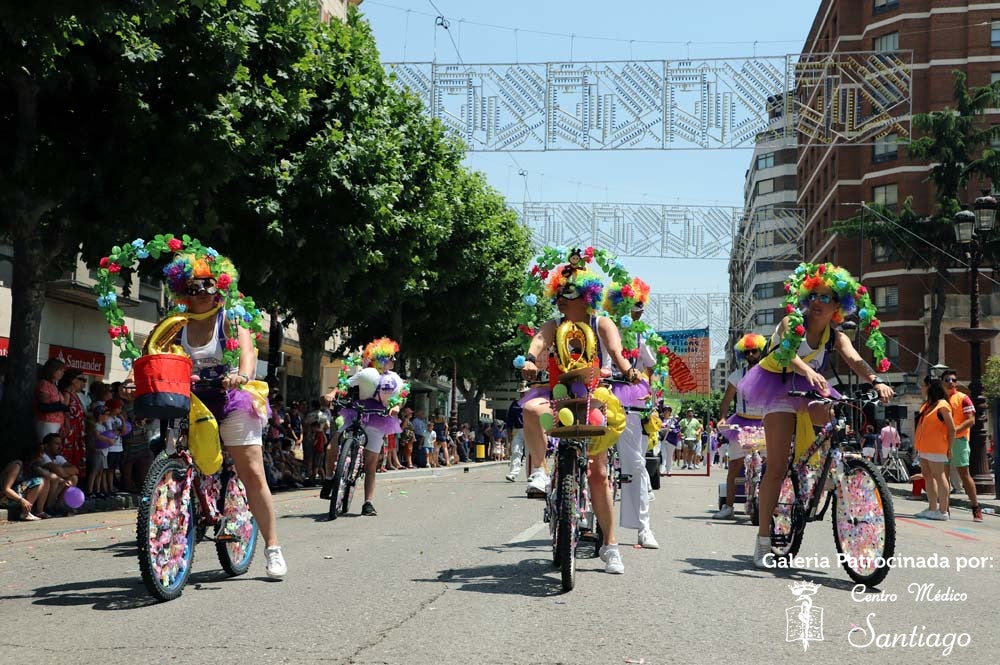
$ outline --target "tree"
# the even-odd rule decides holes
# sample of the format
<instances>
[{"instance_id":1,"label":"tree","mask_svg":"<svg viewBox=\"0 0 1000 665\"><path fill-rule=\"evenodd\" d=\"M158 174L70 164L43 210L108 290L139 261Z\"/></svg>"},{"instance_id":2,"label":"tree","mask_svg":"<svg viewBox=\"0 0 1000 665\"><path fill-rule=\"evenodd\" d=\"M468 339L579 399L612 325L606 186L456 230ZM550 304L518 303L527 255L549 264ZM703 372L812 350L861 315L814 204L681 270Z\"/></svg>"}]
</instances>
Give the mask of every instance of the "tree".
<instances>
[{"instance_id":1,"label":"tree","mask_svg":"<svg viewBox=\"0 0 1000 665\"><path fill-rule=\"evenodd\" d=\"M872 241L892 248L909 267L928 266L934 268L933 299L927 349L928 362L933 365L939 362L940 333L946 302L946 287L950 280L951 256L960 256L963 251L956 241L953 228L953 217L963 206L962 195L971 181L1000 183L1000 153L992 146L1000 136L1000 125L991 126L983 121L986 111L1000 106L1000 83L982 87L968 87L966 74L956 69L954 86L955 109L947 108L913 116L913 129L922 135L906 146L909 156L932 163L928 178L935 186L936 209L931 216L922 216L912 210L912 199L908 198L898 213L880 205L872 205L875 214L863 211L857 216L833 226L832 231L855 236L862 235ZM924 240L908 237L907 229Z\"/></svg>"},{"instance_id":2,"label":"tree","mask_svg":"<svg viewBox=\"0 0 1000 665\"><path fill-rule=\"evenodd\" d=\"M60 0L47 3L4 3L0 8L0 143L10 148L0 153L0 237L14 248L9 361L0 420L7 442L26 447L34 438L31 417L40 322L46 282L66 272L82 247L86 256L98 256L130 234L145 235L164 225L179 231L177 221L204 218L204 193L234 172L227 165L234 138L227 128L232 111L224 94L250 42L255 39L253 20L258 14L256 0L228 4L195 0L113 2L96 0L87 4ZM18 453L7 446L4 455Z\"/></svg>"}]
</instances>

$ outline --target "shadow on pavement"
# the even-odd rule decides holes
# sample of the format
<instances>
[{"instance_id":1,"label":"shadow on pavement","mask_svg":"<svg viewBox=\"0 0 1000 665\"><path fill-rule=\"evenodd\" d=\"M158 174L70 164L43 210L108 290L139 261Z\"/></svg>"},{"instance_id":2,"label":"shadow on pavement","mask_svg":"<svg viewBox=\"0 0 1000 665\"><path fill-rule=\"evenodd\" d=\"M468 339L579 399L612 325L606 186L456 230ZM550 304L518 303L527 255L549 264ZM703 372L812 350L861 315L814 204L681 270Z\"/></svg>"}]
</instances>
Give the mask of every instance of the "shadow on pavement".
<instances>
[{"instance_id":1,"label":"shadow on pavement","mask_svg":"<svg viewBox=\"0 0 1000 665\"><path fill-rule=\"evenodd\" d=\"M19 597L32 599L35 605L68 607L92 605L92 609L106 611L129 610L151 606L161 602L150 595L144 586L138 573L133 577L92 580L42 587ZM192 573L188 579L187 591L204 590L213 590L220 587L204 585L239 579L255 579L249 577L231 578L221 570Z\"/></svg>"},{"instance_id":2,"label":"shadow on pavement","mask_svg":"<svg viewBox=\"0 0 1000 665\"><path fill-rule=\"evenodd\" d=\"M129 541L121 541L112 543L108 545L92 547L78 547L75 551L111 553L115 558L134 558L138 556L138 550L135 540Z\"/></svg>"},{"instance_id":3,"label":"shadow on pavement","mask_svg":"<svg viewBox=\"0 0 1000 665\"><path fill-rule=\"evenodd\" d=\"M795 581L800 580L807 580L828 588L849 591L854 588L855 583L848 579L830 578L828 572L809 569L800 570L779 568L764 570L755 568L752 561L752 557L747 555L737 555L730 559L687 558L680 560L691 567L680 570L681 573L698 576L709 576L728 575L749 578L759 578L763 575L770 575L776 578Z\"/></svg>"}]
</instances>

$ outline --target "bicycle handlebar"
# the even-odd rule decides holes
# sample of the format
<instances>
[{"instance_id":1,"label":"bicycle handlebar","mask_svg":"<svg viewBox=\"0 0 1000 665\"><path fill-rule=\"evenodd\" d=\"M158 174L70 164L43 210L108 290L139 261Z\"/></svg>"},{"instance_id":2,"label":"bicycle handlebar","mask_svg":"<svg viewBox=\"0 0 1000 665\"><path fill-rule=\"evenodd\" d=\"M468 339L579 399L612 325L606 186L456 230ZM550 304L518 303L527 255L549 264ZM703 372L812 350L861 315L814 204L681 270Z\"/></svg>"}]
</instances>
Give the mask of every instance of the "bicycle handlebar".
<instances>
[{"instance_id":1,"label":"bicycle handlebar","mask_svg":"<svg viewBox=\"0 0 1000 665\"><path fill-rule=\"evenodd\" d=\"M341 400L333 400L333 404L342 409L350 409L356 411L361 415L377 415L388 416L390 410L388 407L380 409L371 409L363 406L358 402L351 400L347 401Z\"/></svg>"},{"instance_id":2,"label":"bicycle handlebar","mask_svg":"<svg viewBox=\"0 0 1000 665\"><path fill-rule=\"evenodd\" d=\"M816 401L827 403L833 403L856 402L863 403L876 402L880 400L878 393L873 390L867 390L859 391L852 396L845 395L839 398L835 398L828 395L823 395L815 390L801 391L787 391L787 395L791 397L800 397L812 399Z\"/></svg>"}]
</instances>

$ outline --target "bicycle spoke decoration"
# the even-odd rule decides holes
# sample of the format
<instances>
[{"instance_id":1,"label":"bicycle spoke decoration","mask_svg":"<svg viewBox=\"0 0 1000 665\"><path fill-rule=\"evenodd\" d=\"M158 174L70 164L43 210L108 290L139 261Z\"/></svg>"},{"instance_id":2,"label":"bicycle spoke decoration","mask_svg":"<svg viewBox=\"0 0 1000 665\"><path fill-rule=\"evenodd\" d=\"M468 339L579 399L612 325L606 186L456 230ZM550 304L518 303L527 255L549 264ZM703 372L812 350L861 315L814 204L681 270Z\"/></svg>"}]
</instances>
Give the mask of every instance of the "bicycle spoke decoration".
<instances>
[{"instance_id":1,"label":"bicycle spoke decoration","mask_svg":"<svg viewBox=\"0 0 1000 665\"><path fill-rule=\"evenodd\" d=\"M234 475L229 480L228 487L225 494L223 512L223 527L221 534L226 540L226 545L234 562L238 563L243 561L247 553L247 548L251 543L254 527L254 520L250 510L245 488L239 478Z\"/></svg>"},{"instance_id":2,"label":"bicycle spoke decoration","mask_svg":"<svg viewBox=\"0 0 1000 665\"><path fill-rule=\"evenodd\" d=\"M188 548L192 546L189 540L191 488L189 476L169 472L157 484L154 508L150 513L150 530L149 554L155 576L166 589L172 587L176 581L184 576L188 560Z\"/></svg>"},{"instance_id":3,"label":"bicycle spoke decoration","mask_svg":"<svg viewBox=\"0 0 1000 665\"><path fill-rule=\"evenodd\" d=\"M864 575L872 574L878 567L878 559L883 556L885 545L884 511L873 479L863 468L855 467L847 471L837 484L837 513L835 517L838 531L844 553L849 557L854 569Z\"/></svg>"}]
</instances>

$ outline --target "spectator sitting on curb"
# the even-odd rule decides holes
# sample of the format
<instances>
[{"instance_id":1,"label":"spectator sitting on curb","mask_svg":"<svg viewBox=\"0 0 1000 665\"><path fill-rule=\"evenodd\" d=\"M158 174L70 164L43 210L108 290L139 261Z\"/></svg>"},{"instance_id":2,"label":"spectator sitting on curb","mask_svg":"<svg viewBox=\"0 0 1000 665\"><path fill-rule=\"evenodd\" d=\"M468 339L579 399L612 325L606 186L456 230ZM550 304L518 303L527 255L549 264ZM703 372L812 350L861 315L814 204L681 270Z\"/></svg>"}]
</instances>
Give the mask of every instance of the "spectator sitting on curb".
<instances>
[{"instance_id":1,"label":"spectator sitting on curb","mask_svg":"<svg viewBox=\"0 0 1000 665\"><path fill-rule=\"evenodd\" d=\"M12 510L20 510L20 521L35 521L49 517L43 510L36 515L31 511L36 507L43 509L48 495L48 484L45 478L31 475L30 471L26 471L22 462L18 460L14 460L7 465L0 474L0 506Z\"/></svg>"},{"instance_id":2,"label":"spectator sitting on curb","mask_svg":"<svg viewBox=\"0 0 1000 665\"><path fill-rule=\"evenodd\" d=\"M51 433L46 435L40 447L40 456L35 463L35 467L39 476L47 478L50 490L46 502L46 511L52 515L70 512L60 505L65 491L68 487L78 485L79 471L76 466L69 463L61 453L61 449L63 442L61 435Z\"/></svg>"}]
</instances>

